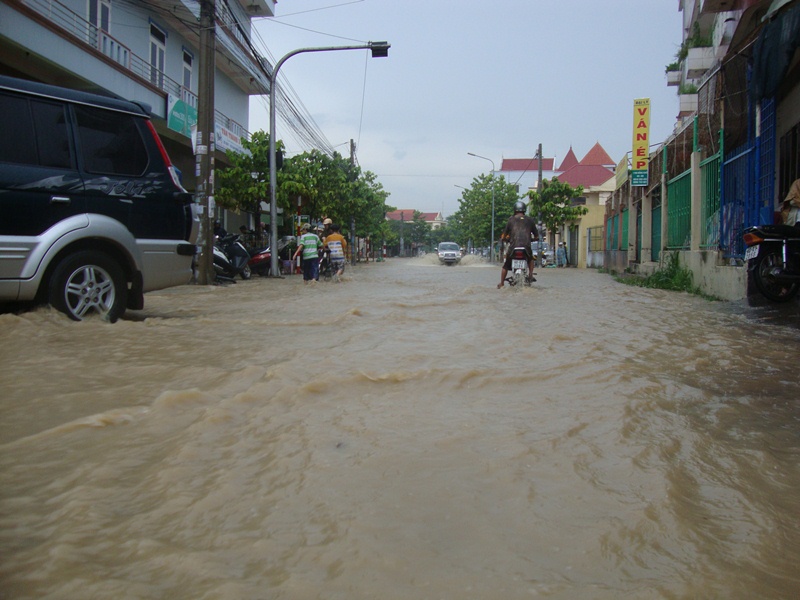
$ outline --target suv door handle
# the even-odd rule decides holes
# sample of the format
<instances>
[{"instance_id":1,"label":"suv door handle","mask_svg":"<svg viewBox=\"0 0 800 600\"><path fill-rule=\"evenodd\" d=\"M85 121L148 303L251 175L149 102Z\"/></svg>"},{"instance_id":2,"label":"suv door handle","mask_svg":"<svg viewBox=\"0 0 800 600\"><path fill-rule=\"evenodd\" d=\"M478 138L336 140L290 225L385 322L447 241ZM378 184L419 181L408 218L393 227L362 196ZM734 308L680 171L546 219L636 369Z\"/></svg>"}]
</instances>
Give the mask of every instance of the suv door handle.
<instances>
[{"instance_id":1,"label":"suv door handle","mask_svg":"<svg viewBox=\"0 0 800 600\"><path fill-rule=\"evenodd\" d=\"M62 196L52 196L50 200L50 204L69 204L71 203L71 199L70 197Z\"/></svg>"}]
</instances>

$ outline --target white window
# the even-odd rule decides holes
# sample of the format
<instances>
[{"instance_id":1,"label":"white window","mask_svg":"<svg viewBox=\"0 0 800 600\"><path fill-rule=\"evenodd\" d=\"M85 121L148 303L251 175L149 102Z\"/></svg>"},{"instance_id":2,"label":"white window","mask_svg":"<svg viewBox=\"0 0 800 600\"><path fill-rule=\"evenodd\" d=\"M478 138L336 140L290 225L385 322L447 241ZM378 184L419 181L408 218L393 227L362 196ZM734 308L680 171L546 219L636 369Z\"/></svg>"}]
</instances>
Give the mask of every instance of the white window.
<instances>
[{"instance_id":1,"label":"white window","mask_svg":"<svg viewBox=\"0 0 800 600\"><path fill-rule=\"evenodd\" d=\"M87 20L90 24L87 34L89 43L94 46L99 48L101 36L100 32L110 33L110 22L111 0L87 0Z\"/></svg>"},{"instance_id":2,"label":"white window","mask_svg":"<svg viewBox=\"0 0 800 600\"><path fill-rule=\"evenodd\" d=\"M165 59L167 34L161 29L151 22L150 27L150 81L158 87L162 89L164 82Z\"/></svg>"},{"instance_id":3,"label":"white window","mask_svg":"<svg viewBox=\"0 0 800 600\"><path fill-rule=\"evenodd\" d=\"M88 0L88 21L95 27L110 34L110 22L111 0Z\"/></svg>"},{"instance_id":4,"label":"white window","mask_svg":"<svg viewBox=\"0 0 800 600\"><path fill-rule=\"evenodd\" d=\"M193 54L185 48L183 50L183 76L182 85L187 91L191 91L193 75Z\"/></svg>"}]
</instances>

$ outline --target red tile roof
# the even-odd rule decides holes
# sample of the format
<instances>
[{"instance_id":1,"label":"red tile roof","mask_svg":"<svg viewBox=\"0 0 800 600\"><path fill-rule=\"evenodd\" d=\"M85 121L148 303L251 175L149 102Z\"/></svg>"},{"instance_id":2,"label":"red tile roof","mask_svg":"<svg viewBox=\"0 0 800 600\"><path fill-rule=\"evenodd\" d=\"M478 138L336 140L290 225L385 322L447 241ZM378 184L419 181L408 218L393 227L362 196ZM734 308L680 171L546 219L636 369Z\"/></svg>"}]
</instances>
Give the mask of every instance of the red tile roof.
<instances>
[{"instance_id":1,"label":"red tile roof","mask_svg":"<svg viewBox=\"0 0 800 600\"><path fill-rule=\"evenodd\" d=\"M561 183L566 183L573 187L580 185L586 188L600 185L604 183L614 176L614 172L610 169L597 165L587 165L579 164L556 176Z\"/></svg>"},{"instance_id":2,"label":"red tile roof","mask_svg":"<svg viewBox=\"0 0 800 600\"><path fill-rule=\"evenodd\" d=\"M607 153L600 144L598 141L580 162L581 165L590 165L613 166L617 164Z\"/></svg>"},{"instance_id":3,"label":"red tile roof","mask_svg":"<svg viewBox=\"0 0 800 600\"><path fill-rule=\"evenodd\" d=\"M499 170L500 172L523 171L538 171L538 160L535 158L518 158L514 159L503 159ZM554 158L544 158L542 161L542 169L545 171L554 171Z\"/></svg>"},{"instance_id":4,"label":"red tile roof","mask_svg":"<svg viewBox=\"0 0 800 600\"><path fill-rule=\"evenodd\" d=\"M578 164L579 164L576 156L573 149L571 145L567 154L561 164L558 170L563 172Z\"/></svg>"},{"instance_id":5,"label":"red tile roof","mask_svg":"<svg viewBox=\"0 0 800 600\"><path fill-rule=\"evenodd\" d=\"M402 209L389 212L386 213L386 218L390 220L402 221L413 221L415 209ZM427 223L431 223L435 221L439 218L439 213L435 212L422 212L420 211L424 219Z\"/></svg>"}]
</instances>

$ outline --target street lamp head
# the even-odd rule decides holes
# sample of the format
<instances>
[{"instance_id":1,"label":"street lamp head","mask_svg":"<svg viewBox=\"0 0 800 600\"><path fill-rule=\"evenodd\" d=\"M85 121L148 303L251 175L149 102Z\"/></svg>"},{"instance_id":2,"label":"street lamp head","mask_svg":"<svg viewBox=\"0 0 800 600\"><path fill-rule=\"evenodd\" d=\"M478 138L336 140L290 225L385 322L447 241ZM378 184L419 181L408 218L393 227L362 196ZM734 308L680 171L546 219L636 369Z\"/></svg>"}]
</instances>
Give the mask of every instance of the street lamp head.
<instances>
[{"instance_id":1,"label":"street lamp head","mask_svg":"<svg viewBox=\"0 0 800 600\"><path fill-rule=\"evenodd\" d=\"M492 168L493 174L495 169L494 161L491 159L487 157L470 152L467 152L468 155L471 156L475 157L488 161L492 164Z\"/></svg>"},{"instance_id":2,"label":"street lamp head","mask_svg":"<svg viewBox=\"0 0 800 600\"><path fill-rule=\"evenodd\" d=\"M371 52L372 58L388 57L388 51L390 47L389 43L385 41L380 41L376 42L369 42L368 45Z\"/></svg>"}]
</instances>

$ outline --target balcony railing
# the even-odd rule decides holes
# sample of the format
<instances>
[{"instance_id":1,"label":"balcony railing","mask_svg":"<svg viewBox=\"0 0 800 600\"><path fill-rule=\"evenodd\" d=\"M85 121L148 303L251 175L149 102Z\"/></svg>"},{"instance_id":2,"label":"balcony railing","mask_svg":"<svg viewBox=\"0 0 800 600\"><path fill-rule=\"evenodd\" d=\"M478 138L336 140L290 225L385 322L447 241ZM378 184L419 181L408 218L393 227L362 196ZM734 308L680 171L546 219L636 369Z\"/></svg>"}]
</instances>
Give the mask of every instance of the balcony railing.
<instances>
[{"instance_id":1,"label":"balcony railing","mask_svg":"<svg viewBox=\"0 0 800 600\"><path fill-rule=\"evenodd\" d=\"M136 54L112 36L86 20L56 0L22 0L22 4L45 18L68 34L78 43L92 48L121 66L137 77L169 94L180 98L190 106L197 108L198 100L197 95ZM239 137L249 139L249 134L245 128L219 111L215 111L215 122L229 130Z\"/></svg>"}]
</instances>

